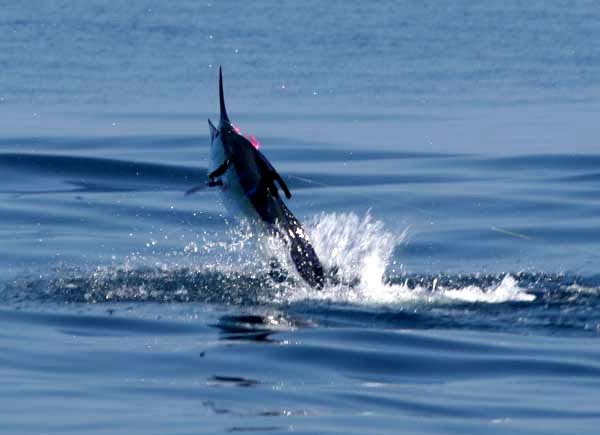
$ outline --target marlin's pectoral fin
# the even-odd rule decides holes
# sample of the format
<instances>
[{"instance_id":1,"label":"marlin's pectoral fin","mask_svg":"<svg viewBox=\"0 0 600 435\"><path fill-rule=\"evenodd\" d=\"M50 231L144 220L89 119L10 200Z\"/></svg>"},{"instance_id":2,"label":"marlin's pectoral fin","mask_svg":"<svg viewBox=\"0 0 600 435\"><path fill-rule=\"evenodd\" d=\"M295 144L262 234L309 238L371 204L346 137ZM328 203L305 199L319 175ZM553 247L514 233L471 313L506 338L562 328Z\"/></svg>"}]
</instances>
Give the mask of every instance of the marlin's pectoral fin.
<instances>
[{"instance_id":1,"label":"marlin's pectoral fin","mask_svg":"<svg viewBox=\"0 0 600 435\"><path fill-rule=\"evenodd\" d=\"M223 186L223 181L219 179L220 180L210 180L207 184L208 187Z\"/></svg>"},{"instance_id":2,"label":"marlin's pectoral fin","mask_svg":"<svg viewBox=\"0 0 600 435\"><path fill-rule=\"evenodd\" d=\"M187 196L197 192L203 189L208 186L208 187L223 186L223 181L219 179L215 180L211 179L206 184L197 186L191 188L185 192L185 196Z\"/></svg>"},{"instance_id":3,"label":"marlin's pectoral fin","mask_svg":"<svg viewBox=\"0 0 600 435\"><path fill-rule=\"evenodd\" d=\"M222 176L226 171L230 165L231 163L231 159L227 159L227 160L215 170L208 175L208 178L212 181L214 178Z\"/></svg>"},{"instance_id":4,"label":"marlin's pectoral fin","mask_svg":"<svg viewBox=\"0 0 600 435\"><path fill-rule=\"evenodd\" d=\"M285 195L287 199L291 199L291 193L288 188L287 186L281 177L278 173L274 171L273 173L274 179L276 179L278 183L284 192Z\"/></svg>"},{"instance_id":5,"label":"marlin's pectoral fin","mask_svg":"<svg viewBox=\"0 0 600 435\"><path fill-rule=\"evenodd\" d=\"M184 195L187 196L195 193L201 190L205 187L204 185L201 185L193 187L186 191Z\"/></svg>"}]
</instances>

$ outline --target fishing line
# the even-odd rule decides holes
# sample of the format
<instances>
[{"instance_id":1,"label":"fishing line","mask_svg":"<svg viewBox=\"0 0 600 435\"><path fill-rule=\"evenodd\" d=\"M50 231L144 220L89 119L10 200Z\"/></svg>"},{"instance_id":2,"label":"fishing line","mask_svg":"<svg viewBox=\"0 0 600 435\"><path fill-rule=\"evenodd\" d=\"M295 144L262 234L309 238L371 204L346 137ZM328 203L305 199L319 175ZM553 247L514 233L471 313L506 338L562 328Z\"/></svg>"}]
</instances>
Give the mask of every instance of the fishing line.
<instances>
[{"instance_id":1,"label":"fishing line","mask_svg":"<svg viewBox=\"0 0 600 435\"><path fill-rule=\"evenodd\" d=\"M338 187L337 186L330 184L320 182L307 178L294 175L289 175L285 177L299 180L307 183L312 184L323 187L332 188ZM414 206L394 200L394 203L402 206L405 208L414 210L426 215L430 217L438 217L437 215L427 210ZM371 201L383 202L383 200L373 197L363 193L353 192L352 194L356 196L360 196L367 199Z\"/></svg>"},{"instance_id":2,"label":"fishing line","mask_svg":"<svg viewBox=\"0 0 600 435\"><path fill-rule=\"evenodd\" d=\"M551 241L542 237L535 237L519 232L507 229L497 226L490 226L489 231L505 235L512 238L533 242L537 241L550 244ZM394 198L394 203L403 206L404 208L413 210L423 214L431 218L440 218L442 214L440 214L398 201ZM317 181L308 178L295 175L288 175L287 178L296 179L303 182L323 187L334 188L337 186L330 184ZM569 249L589 255L596 258L600 258L600 253L577 246L573 246ZM363 193L353 192L353 195L362 197L372 202L383 202L383 200Z\"/></svg>"}]
</instances>

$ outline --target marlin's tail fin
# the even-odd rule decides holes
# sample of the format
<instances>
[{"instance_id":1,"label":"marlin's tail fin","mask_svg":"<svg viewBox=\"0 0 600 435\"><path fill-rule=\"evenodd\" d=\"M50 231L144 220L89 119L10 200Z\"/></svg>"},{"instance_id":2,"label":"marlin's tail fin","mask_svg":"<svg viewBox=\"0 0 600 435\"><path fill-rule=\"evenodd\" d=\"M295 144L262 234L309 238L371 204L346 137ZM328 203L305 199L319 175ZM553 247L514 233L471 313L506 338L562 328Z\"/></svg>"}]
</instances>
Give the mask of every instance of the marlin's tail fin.
<instances>
[{"instance_id":1,"label":"marlin's tail fin","mask_svg":"<svg viewBox=\"0 0 600 435\"><path fill-rule=\"evenodd\" d=\"M325 283L325 275L323 267L301 224L287 207L281 202L282 207L285 215L284 230L285 238L289 241L290 255L296 269L301 277L312 287L318 289L322 289Z\"/></svg>"}]
</instances>

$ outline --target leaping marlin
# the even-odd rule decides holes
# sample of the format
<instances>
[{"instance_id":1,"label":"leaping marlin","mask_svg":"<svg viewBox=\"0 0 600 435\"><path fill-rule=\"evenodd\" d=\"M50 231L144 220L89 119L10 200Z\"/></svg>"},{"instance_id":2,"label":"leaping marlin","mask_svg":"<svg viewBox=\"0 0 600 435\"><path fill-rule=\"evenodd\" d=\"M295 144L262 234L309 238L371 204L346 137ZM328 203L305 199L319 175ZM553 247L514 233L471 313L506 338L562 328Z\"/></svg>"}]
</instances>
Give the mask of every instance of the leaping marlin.
<instances>
[{"instance_id":1,"label":"leaping marlin","mask_svg":"<svg viewBox=\"0 0 600 435\"><path fill-rule=\"evenodd\" d=\"M219 74L220 122L216 128L209 119L211 143L210 152L210 165L207 186L219 186L228 209L241 214L253 221L262 222L268 231L283 240L290 250L290 256L299 274L310 286L320 289L324 284L324 272L323 267L301 224L284 203L279 193L279 187L289 200L292 196L284 181L267 159L250 140L240 134L238 129L230 122L225 106L221 68Z\"/></svg>"}]
</instances>

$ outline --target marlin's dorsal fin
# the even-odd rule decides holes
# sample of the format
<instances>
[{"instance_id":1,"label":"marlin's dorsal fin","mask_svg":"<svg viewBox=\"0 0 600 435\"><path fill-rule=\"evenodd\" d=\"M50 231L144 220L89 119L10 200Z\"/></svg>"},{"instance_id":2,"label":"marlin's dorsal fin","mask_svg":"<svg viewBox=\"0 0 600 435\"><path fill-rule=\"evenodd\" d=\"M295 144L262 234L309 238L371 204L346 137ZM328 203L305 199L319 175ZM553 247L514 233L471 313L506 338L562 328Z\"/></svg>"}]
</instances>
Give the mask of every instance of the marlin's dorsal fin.
<instances>
[{"instance_id":1,"label":"marlin's dorsal fin","mask_svg":"<svg viewBox=\"0 0 600 435\"><path fill-rule=\"evenodd\" d=\"M255 149L255 152L257 156L259 161L263 166L262 170L266 171L268 174L268 178L273 181L277 181L279 185L283 191L287 199L291 199L291 192L282 178L271 164L267 159L260 151Z\"/></svg>"},{"instance_id":2,"label":"marlin's dorsal fin","mask_svg":"<svg viewBox=\"0 0 600 435\"><path fill-rule=\"evenodd\" d=\"M220 66L219 71L219 88L220 110L220 118L221 124L225 123L230 124L230 121L228 117L225 105L223 87L222 70Z\"/></svg>"}]
</instances>

